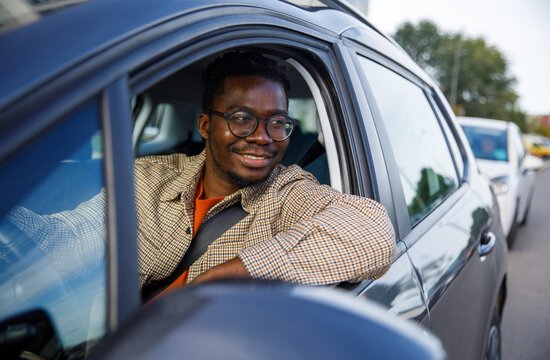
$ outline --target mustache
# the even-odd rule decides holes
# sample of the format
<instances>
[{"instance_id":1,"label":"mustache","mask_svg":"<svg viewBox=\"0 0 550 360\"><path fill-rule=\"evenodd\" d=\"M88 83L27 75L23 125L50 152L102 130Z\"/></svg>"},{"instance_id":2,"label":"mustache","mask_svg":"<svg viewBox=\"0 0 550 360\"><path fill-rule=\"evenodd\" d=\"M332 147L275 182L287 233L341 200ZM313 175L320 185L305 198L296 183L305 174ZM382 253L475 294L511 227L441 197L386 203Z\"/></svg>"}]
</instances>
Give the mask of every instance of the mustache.
<instances>
[{"instance_id":1,"label":"mustache","mask_svg":"<svg viewBox=\"0 0 550 360\"><path fill-rule=\"evenodd\" d=\"M229 148L230 150L231 151L239 153L244 152L255 152L268 153L271 157L275 157L279 152L278 150L267 147L257 146L259 145L253 144L248 144L246 145L234 145Z\"/></svg>"}]
</instances>

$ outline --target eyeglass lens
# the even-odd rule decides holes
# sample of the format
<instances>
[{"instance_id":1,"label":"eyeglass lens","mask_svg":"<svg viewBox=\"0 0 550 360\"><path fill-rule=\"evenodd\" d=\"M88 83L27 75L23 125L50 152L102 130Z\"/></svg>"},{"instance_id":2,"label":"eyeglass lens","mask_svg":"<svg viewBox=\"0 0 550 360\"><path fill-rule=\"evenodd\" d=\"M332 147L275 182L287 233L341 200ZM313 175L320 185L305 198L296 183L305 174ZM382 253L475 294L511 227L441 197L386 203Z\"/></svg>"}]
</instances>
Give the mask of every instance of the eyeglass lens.
<instances>
[{"instance_id":1,"label":"eyeglass lens","mask_svg":"<svg viewBox=\"0 0 550 360\"><path fill-rule=\"evenodd\" d=\"M229 118L229 125L230 129L236 136L245 137L253 133L257 127L258 119L254 114L244 111L239 111L232 114ZM265 119L266 121L266 130L268 134L273 140L280 141L284 140L291 134L294 125L291 119L284 115L275 115Z\"/></svg>"}]
</instances>

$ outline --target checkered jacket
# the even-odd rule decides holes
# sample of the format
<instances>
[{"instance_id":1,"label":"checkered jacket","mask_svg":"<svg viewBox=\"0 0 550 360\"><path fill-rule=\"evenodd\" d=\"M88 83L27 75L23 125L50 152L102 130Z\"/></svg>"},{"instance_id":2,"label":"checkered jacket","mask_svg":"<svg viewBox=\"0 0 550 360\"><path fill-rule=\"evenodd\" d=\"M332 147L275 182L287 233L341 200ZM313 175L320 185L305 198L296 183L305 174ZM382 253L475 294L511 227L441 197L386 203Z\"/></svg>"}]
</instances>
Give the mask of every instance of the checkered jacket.
<instances>
[{"instance_id":1,"label":"checkered jacket","mask_svg":"<svg viewBox=\"0 0 550 360\"><path fill-rule=\"evenodd\" d=\"M393 228L383 206L370 199L341 193L325 185L320 185L312 175L297 166L284 167L279 164L264 182L244 188L227 197L209 210L203 221L239 201L248 215L211 243L207 250L189 269L189 281L211 267L238 256L251 277L258 278L275 279L304 284L326 284L380 277L387 271L395 256L395 242ZM205 152L192 158L182 154L143 157L135 161L136 196L138 220L139 279L141 285L167 277L173 272L188 248L192 238L194 196L205 161ZM17 208L9 217L11 221L26 232L45 253L60 272L67 276L78 276L88 266L98 263L104 257L106 234L106 204L104 191L75 209L51 215L38 215L25 208Z\"/></svg>"},{"instance_id":2,"label":"checkered jacket","mask_svg":"<svg viewBox=\"0 0 550 360\"><path fill-rule=\"evenodd\" d=\"M306 284L328 284L378 278L387 271L395 256L395 240L392 226L384 208L378 203L370 199L341 193L325 185L320 185L312 175L295 165L288 167L278 165L265 181L239 190L212 207L202 222L239 201L248 215L211 243L207 250L189 269L189 281L209 268L236 257L240 258L250 276L255 278L274 279ZM182 154L143 157L135 161L135 174L137 195L139 268L141 284L167 277L173 272L188 248L192 239L194 197L205 161L205 152L191 158Z\"/></svg>"}]
</instances>

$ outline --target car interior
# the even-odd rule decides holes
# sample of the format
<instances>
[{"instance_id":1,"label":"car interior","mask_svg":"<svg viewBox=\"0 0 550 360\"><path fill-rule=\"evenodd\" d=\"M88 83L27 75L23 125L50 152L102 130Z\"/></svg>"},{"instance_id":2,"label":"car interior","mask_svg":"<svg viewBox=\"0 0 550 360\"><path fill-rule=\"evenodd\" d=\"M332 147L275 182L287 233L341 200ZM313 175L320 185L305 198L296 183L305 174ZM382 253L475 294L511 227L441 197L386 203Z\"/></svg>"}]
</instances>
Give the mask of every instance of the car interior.
<instances>
[{"instance_id":1,"label":"car interior","mask_svg":"<svg viewBox=\"0 0 550 360\"><path fill-rule=\"evenodd\" d=\"M132 139L136 157L151 155L165 155L174 153L199 154L205 146L197 127L197 120L202 108L202 85L200 75L203 67L222 54L218 53L200 60L182 69L133 97L131 102L134 124ZM65 210L73 209L100 192L103 186L102 175L101 131L96 131L87 141L83 142L73 152L62 155L64 159L48 173L48 177L41 178L37 187L20 205L40 214L53 214ZM281 164L286 166L297 164L313 174L321 184L326 184L338 188L337 184L331 184L331 180L324 139L321 129L317 106L309 86L292 61L287 57L268 55L285 65L291 85L289 93L289 115L298 121L298 126L294 128L286 155Z\"/></svg>"}]
</instances>

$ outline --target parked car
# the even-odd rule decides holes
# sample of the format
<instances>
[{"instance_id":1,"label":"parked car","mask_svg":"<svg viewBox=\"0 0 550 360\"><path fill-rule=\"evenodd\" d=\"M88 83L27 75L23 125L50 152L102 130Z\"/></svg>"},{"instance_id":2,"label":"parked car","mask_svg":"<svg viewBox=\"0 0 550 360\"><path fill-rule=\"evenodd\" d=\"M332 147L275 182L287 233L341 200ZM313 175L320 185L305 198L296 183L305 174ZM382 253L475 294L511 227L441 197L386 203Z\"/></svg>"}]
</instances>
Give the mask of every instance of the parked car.
<instances>
[{"instance_id":1,"label":"parked car","mask_svg":"<svg viewBox=\"0 0 550 360\"><path fill-rule=\"evenodd\" d=\"M220 306L215 318L221 325L238 313L247 325L237 331L229 326L215 328L228 336L242 336L256 351L278 348L258 340L264 331L281 330L289 296L273 293L274 301L261 305L267 294L236 286L189 288L164 299L153 307L141 307L137 278L136 223L133 186L133 164L135 156L174 152L196 153L204 146L195 128L202 87L198 77L199 70L218 55L237 49L254 49L286 65L293 89L289 92L289 114L300 121L299 131L293 133L285 164L299 163L316 175L320 181L342 191L376 199L386 207L396 231L398 256L389 271L376 281L336 284L350 295L380 303L392 314L412 320L439 337L451 359L500 358L500 321L506 298L506 247L496 200L488 182L478 171L472 151L449 106L435 84L392 39L383 34L345 3L328 0L310 1L239 0L231 3L211 0L167 1L130 1L96 0L72 6L0 35L0 114L0 186L5 189L0 206L1 263L0 272L0 319L22 326L40 324L35 336L30 329L16 344L39 347L39 339L50 339L58 353L81 359L96 351L105 357L131 347L156 346L153 354L171 357L193 350L178 348L177 330L196 319L210 321L215 316L199 317L201 309L216 310L226 297L234 307ZM108 202L102 214L89 214L90 218L105 216L108 226L97 228L95 245L78 250L88 244L62 239L44 244L41 232L23 234L20 228L34 224L16 222L19 213L55 214L51 225L63 220L64 212L81 205L104 187ZM214 347L207 325L185 346ZM248 306L251 302L274 315L252 324ZM329 330L322 326L311 326L299 333L309 339ZM360 329L360 325L339 326L339 340ZM324 319L339 317L338 310L328 308L315 314ZM364 336L357 343L367 355L372 351ZM176 321L164 327L162 321L177 311ZM75 271L75 262L87 264ZM307 342L301 338L292 347Z\"/></svg>"},{"instance_id":2,"label":"parked car","mask_svg":"<svg viewBox=\"0 0 550 360\"><path fill-rule=\"evenodd\" d=\"M533 134L527 134L523 136L524 144L527 150L531 155L546 159L550 158L550 140L542 136Z\"/></svg>"},{"instance_id":3,"label":"parked car","mask_svg":"<svg viewBox=\"0 0 550 360\"><path fill-rule=\"evenodd\" d=\"M459 121L469 141L480 168L491 180L499 205L502 225L508 241L508 246L512 247L518 225L526 225L534 189L536 176L535 171L543 167L543 161L527 153L522 140L521 132L518 126L511 122L498 120L468 117L459 117Z\"/></svg>"}]
</instances>

